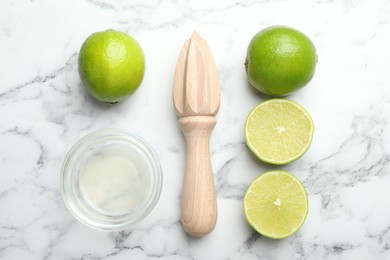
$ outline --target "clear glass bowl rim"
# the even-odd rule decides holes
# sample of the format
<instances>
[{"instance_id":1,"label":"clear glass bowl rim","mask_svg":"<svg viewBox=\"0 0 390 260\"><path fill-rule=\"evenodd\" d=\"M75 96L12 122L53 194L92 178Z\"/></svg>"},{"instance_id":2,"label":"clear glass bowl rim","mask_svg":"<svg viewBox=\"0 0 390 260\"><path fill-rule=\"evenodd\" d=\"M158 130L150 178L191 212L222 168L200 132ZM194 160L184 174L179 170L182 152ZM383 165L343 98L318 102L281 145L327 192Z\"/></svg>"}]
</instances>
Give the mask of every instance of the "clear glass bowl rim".
<instances>
[{"instance_id":1,"label":"clear glass bowl rim","mask_svg":"<svg viewBox=\"0 0 390 260\"><path fill-rule=\"evenodd\" d=\"M86 135L76 142L67 153L62 165L60 183L60 188L63 200L67 208L75 218L85 225L94 229L105 231L118 231L130 228L131 227L146 217L150 213L157 203L161 193L163 178L161 164L154 150L145 140L135 133L120 129L110 128L93 131ZM130 214L126 220L112 224L98 223L91 221L88 215L82 214L77 209L77 203L74 203L70 195L69 184L66 180L69 174L73 174L72 167L70 167L69 163L77 151L87 145L95 145L101 143L102 141L115 139L115 137L124 137L128 141L134 143L146 151L145 159L149 161L153 166L154 171L151 174L153 177L155 184L153 186L152 195L144 202L148 206L143 208L144 212L137 212L136 217L132 217L134 214ZM98 139L105 137L105 139Z\"/></svg>"}]
</instances>

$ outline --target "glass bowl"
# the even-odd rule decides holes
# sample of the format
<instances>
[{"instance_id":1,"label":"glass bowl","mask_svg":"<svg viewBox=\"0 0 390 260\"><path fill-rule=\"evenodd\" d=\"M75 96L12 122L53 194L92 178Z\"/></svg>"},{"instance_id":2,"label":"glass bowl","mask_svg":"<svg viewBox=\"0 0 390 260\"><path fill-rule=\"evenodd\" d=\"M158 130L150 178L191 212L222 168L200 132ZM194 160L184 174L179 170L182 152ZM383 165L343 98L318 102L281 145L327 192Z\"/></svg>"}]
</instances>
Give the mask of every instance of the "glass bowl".
<instances>
[{"instance_id":1,"label":"glass bowl","mask_svg":"<svg viewBox=\"0 0 390 260\"><path fill-rule=\"evenodd\" d=\"M60 187L63 199L67 207L74 217L87 226L95 229L107 231L116 231L126 229L145 218L155 206L159 198L162 186L162 171L158 157L150 145L137 135L122 130L112 129L107 129L91 133L81 139L71 148L64 161L61 174Z\"/></svg>"}]
</instances>

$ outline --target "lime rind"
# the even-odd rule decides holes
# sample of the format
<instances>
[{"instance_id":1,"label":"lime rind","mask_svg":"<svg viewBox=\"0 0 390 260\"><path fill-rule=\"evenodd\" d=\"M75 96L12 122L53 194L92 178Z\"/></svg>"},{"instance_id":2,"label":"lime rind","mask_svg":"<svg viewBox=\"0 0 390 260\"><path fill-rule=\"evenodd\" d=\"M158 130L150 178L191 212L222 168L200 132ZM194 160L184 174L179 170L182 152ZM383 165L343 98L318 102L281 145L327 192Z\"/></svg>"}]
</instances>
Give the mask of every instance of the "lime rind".
<instances>
[{"instance_id":1,"label":"lime rind","mask_svg":"<svg viewBox=\"0 0 390 260\"><path fill-rule=\"evenodd\" d=\"M141 46L135 39L126 33L110 29L105 31L96 32L90 35L83 43L79 52L78 65L78 70L80 78L85 88L90 95L96 99L111 104L116 103L133 94L139 87L143 81L145 70L145 57Z\"/></svg>"},{"instance_id":2,"label":"lime rind","mask_svg":"<svg viewBox=\"0 0 390 260\"><path fill-rule=\"evenodd\" d=\"M314 123L310 115L304 107L297 103L291 100L275 98L274 99L270 99L259 104L254 108L250 112L247 117L245 125L245 134L246 144L255 155L261 160L268 163L275 165L284 165L292 162L298 159L304 155L307 151L311 145L314 133ZM249 119L255 114L257 109L262 106L268 105L269 103L273 103L276 102L288 103L301 110L310 123L311 129L309 133L309 140L299 153L293 156L286 160L279 161L271 158L267 158L259 152L249 139L249 129L248 125L249 123Z\"/></svg>"},{"instance_id":3,"label":"lime rind","mask_svg":"<svg viewBox=\"0 0 390 260\"><path fill-rule=\"evenodd\" d=\"M278 25L266 28L254 35L249 44L245 61L245 70L247 74L249 83L256 89L268 95L280 97L290 94L302 88L310 82L315 73L317 58L316 49L310 38L299 30L290 27Z\"/></svg>"},{"instance_id":4,"label":"lime rind","mask_svg":"<svg viewBox=\"0 0 390 260\"><path fill-rule=\"evenodd\" d=\"M266 237L274 239L281 239L289 237L296 233L303 225L307 217L309 205L307 192L302 182L296 177L292 174L282 170L275 170L269 171L261 174L252 181L244 195L243 202L244 215L249 225L253 228L260 234ZM248 212L250 209L248 209L246 203L246 199L248 195L251 191L254 185L255 184L265 177L270 174L283 174L288 176L297 183L304 195L305 199L303 202L305 207L304 213L301 220L299 224L294 227L291 232L284 234L280 235L268 233L261 230L255 222L248 216ZM262 207L266 207L263 204ZM251 209L254 209L253 206Z\"/></svg>"}]
</instances>

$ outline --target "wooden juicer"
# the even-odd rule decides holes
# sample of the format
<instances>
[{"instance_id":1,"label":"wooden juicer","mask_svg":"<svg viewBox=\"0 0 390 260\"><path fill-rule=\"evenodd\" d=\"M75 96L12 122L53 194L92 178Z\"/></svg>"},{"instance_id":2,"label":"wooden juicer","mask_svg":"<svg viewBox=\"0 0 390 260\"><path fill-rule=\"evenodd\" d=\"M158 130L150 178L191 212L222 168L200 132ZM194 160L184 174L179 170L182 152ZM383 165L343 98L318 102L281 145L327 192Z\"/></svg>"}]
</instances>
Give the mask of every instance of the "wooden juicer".
<instances>
[{"instance_id":1,"label":"wooden juicer","mask_svg":"<svg viewBox=\"0 0 390 260\"><path fill-rule=\"evenodd\" d=\"M211 52L205 40L202 39L197 32L193 32L192 37L185 42L178 59L174 81L173 94L174 106L179 119L180 127L185 137L187 150L187 155L181 202L181 222L186 232L193 236L202 236L212 231L216 223L217 215L217 211L215 187L210 157L209 143L210 135L216 123L215 117L219 109L220 101L220 86L218 72L216 65Z\"/></svg>"}]
</instances>

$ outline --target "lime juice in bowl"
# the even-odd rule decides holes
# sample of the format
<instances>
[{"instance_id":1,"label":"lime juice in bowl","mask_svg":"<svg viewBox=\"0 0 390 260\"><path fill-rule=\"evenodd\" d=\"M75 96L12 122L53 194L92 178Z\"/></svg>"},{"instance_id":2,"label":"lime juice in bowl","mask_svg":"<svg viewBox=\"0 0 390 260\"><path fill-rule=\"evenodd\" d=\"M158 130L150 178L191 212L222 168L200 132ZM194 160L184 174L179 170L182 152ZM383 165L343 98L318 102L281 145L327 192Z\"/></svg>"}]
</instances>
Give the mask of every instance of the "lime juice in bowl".
<instances>
[{"instance_id":1,"label":"lime juice in bowl","mask_svg":"<svg viewBox=\"0 0 390 260\"><path fill-rule=\"evenodd\" d=\"M61 191L65 204L74 217L87 226L104 231L113 231L127 229L143 219L149 214L156 204L159 198L162 186L162 172L159 160L152 147L141 138L134 134L122 130L112 129L107 129L91 133L83 138L72 147L64 161L61 176Z\"/></svg>"}]
</instances>

